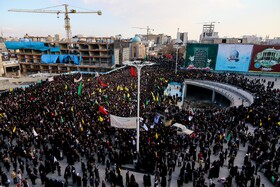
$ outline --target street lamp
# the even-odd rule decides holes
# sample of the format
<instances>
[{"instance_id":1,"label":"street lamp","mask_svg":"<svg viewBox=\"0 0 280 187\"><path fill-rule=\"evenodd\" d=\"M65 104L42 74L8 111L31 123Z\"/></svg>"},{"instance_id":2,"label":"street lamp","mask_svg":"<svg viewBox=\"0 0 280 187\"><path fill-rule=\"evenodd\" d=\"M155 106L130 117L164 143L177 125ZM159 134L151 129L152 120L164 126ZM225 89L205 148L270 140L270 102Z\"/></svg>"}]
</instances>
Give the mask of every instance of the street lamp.
<instances>
[{"instance_id":1,"label":"street lamp","mask_svg":"<svg viewBox=\"0 0 280 187\"><path fill-rule=\"evenodd\" d=\"M177 74L178 59L178 51L180 48L180 47L182 44L183 43L182 40L178 39L176 39L175 42L174 46L176 49L176 57L175 70L175 74Z\"/></svg>"},{"instance_id":2,"label":"street lamp","mask_svg":"<svg viewBox=\"0 0 280 187\"><path fill-rule=\"evenodd\" d=\"M139 154L139 150L140 134L140 85L141 71L142 67L146 66L150 66L155 64L155 63L147 61L127 61L122 64L124 64L128 66L132 66L136 68L137 68L138 82L137 100L137 124L136 128L137 132L137 140L136 147L137 155Z\"/></svg>"}]
</instances>

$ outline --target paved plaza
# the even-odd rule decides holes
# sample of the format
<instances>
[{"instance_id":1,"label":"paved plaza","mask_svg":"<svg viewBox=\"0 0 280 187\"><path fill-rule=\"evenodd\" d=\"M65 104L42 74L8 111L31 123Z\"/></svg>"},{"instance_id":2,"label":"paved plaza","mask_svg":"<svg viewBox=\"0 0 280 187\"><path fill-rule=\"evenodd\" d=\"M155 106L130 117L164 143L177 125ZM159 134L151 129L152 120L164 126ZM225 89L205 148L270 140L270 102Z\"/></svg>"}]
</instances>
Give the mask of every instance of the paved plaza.
<instances>
[{"instance_id":1,"label":"paved plaza","mask_svg":"<svg viewBox=\"0 0 280 187\"><path fill-rule=\"evenodd\" d=\"M134 165L124 165L121 171L123 178L124 185L125 183L125 176L127 171L134 175L136 180L140 187L143 187L143 177L144 173L134 171ZM235 163L240 169L243 164L246 153L248 147L248 143L244 146L240 145L239 150L236 156ZM228 158L224 161L224 166L220 168L219 178L212 180L218 187L224 185L220 182L218 182L218 179L225 178L229 175L229 171L227 167L228 163ZM57 171L55 173L46 175L49 178L64 181L63 177L65 168L67 165L66 158L65 155L63 160L59 161L61 165L62 176L58 176ZM172 174L172 179L169 181L167 186L172 187L177 187L177 180L180 172L180 168L177 164L175 170ZM266 85L268 81L275 81L274 88L280 88L280 78L268 77L247 77L250 79L258 78L262 79L266 79ZM262 172L258 172L257 175L260 175L261 179L261 184L264 184L265 187L273 186L271 182L266 178ZM100 180L105 179L105 165L99 163L98 168L99 168ZM74 166L76 170L82 176L81 163L76 162ZM211 164L215 160L219 160L219 157L211 154ZM35 186L39 187L43 186L40 181L39 176L36 180L36 184ZM247 124L249 128L249 132L254 133L254 128L251 124ZM2 170L7 173L10 180L11 180L11 176L10 172L6 171L1 162ZM26 176L26 171L23 175L23 178L27 178L29 185L32 186L30 179ZM193 186L192 182L184 183L183 187L184 186L189 187ZM152 173L151 176L152 186L154 186L154 176ZM72 184L72 180L70 178L69 182L69 186L77 186ZM240 97L236 94L232 94L232 97ZM227 149L227 143L224 143L223 147ZM198 162L196 161L195 167L198 168ZM205 173L206 179L208 179L208 173ZM107 181L105 186L111 186ZM10 186L16 186L16 185L11 182ZM233 186L237 186L233 179ZM81 157L81 160L86 160L85 158ZM232 98L237 100L241 98L239 98ZM199 150L199 148L196 149ZM249 182L248 185L249 187Z\"/></svg>"}]
</instances>

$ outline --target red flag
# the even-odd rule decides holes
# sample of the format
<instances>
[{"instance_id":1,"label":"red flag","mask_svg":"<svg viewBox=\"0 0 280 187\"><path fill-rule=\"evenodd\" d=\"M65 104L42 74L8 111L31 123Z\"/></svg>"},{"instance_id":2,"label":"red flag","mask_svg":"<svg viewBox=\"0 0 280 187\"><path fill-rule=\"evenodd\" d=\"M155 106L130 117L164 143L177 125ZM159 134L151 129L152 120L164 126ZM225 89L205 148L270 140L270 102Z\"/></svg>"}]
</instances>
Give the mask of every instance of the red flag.
<instances>
[{"instance_id":1,"label":"red flag","mask_svg":"<svg viewBox=\"0 0 280 187\"><path fill-rule=\"evenodd\" d=\"M107 87L109 85L105 84L99 77L99 82L102 87Z\"/></svg>"},{"instance_id":2,"label":"red flag","mask_svg":"<svg viewBox=\"0 0 280 187\"><path fill-rule=\"evenodd\" d=\"M108 113L106 109L101 106L99 106L99 111L103 114L108 115Z\"/></svg>"},{"instance_id":3,"label":"red flag","mask_svg":"<svg viewBox=\"0 0 280 187\"><path fill-rule=\"evenodd\" d=\"M136 73L133 67L132 68L131 66L130 71L132 77L136 77Z\"/></svg>"},{"instance_id":4,"label":"red flag","mask_svg":"<svg viewBox=\"0 0 280 187\"><path fill-rule=\"evenodd\" d=\"M169 59L173 58L172 57L171 54L168 54L167 57Z\"/></svg>"}]
</instances>

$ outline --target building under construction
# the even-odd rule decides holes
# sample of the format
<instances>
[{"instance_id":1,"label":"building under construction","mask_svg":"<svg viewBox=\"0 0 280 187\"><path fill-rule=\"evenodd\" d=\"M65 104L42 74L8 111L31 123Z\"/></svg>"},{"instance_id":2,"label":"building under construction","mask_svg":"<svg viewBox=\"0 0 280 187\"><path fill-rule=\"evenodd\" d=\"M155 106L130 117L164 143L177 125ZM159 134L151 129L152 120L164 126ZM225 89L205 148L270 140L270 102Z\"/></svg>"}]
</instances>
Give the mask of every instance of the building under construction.
<instances>
[{"instance_id":1,"label":"building under construction","mask_svg":"<svg viewBox=\"0 0 280 187\"><path fill-rule=\"evenodd\" d=\"M15 58L21 66L22 73L35 72L62 73L74 71L82 71L86 72L99 71L107 71L113 68L115 64L114 55L114 37L74 37L70 42L61 40L57 41L49 37L37 37L25 36L23 40L17 41L10 41L4 42L11 55L15 57Z\"/></svg>"}]
</instances>

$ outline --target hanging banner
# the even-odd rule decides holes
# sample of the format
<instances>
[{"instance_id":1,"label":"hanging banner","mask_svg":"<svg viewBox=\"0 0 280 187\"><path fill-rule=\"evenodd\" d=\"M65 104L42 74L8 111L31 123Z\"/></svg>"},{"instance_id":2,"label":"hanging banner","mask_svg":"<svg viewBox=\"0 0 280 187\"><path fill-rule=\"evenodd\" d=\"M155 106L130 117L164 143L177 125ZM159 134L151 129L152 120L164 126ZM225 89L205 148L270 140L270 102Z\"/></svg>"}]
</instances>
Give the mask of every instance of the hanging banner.
<instances>
[{"instance_id":1,"label":"hanging banner","mask_svg":"<svg viewBox=\"0 0 280 187\"><path fill-rule=\"evenodd\" d=\"M113 127L119 128L132 129L136 129L136 121L137 117L121 117L113 115L110 115L110 120L112 128Z\"/></svg>"}]
</instances>

